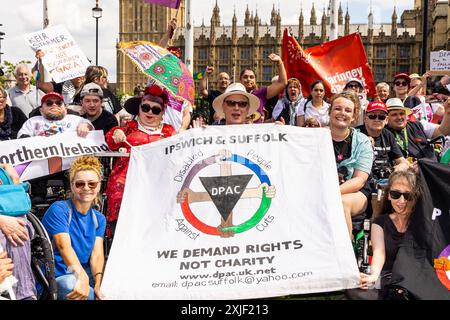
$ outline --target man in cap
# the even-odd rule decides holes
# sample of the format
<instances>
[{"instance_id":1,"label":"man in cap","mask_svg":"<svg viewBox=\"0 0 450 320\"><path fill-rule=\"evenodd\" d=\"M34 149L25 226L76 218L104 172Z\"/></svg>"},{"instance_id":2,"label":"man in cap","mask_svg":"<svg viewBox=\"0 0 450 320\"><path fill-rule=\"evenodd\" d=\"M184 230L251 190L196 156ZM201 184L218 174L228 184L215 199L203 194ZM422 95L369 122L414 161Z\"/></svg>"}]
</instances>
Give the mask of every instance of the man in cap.
<instances>
[{"instance_id":1,"label":"man in cap","mask_svg":"<svg viewBox=\"0 0 450 320\"><path fill-rule=\"evenodd\" d=\"M49 92L42 97L40 111L41 115L29 118L18 132L18 138L23 138L37 136L51 136L57 134L76 131L79 137L84 137L94 128L90 121L79 116L71 114L67 114L67 109L64 103L64 98L62 94L54 92ZM49 176L43 178L35 179L32 183L32 203L41 203L47 194L47 183ZM63 172L59 172L52 176L52 179L62 179L66 185L66 190L68 187L68 183L64 176Z\"/></svg>"},{"instance_id":2,"label":"man in cap","mask_svg":"<svg viewBox=\"0 0 450 320\"><path fill-rule=\"evenodd\" d=\"M403 102L398 98L392 98L387 101L388 119L388 128L393 134L402 151L403 155L411 162L416 159L427 158L437 161L436 155L432 146L428 143L428 139L433 139L441 135L446 136L450 134L450 99L444 103L445 111L444 117L440 125L435 124L424 121L418 121L408 122L407 117L411 114L411 110L403 105Z\"/></svg>"},{"instance_id":3,"label":"man in cap","mask_svg":"<svg viewBox=\"0 0 450 320\"><path fill-rule=\"evenodd\" d=\"M49 136L65 132L74 131L81 137L85 137L90 131L94 129L93 125L88 120L72 114L67 114L67 109L64 102L64 98L61 94L54 92L50 92L42 96L40 110L41 116L36 116L29 119L24 123L18 134L18 138L38 136Z\"/></svg>"},{"instance_id":4,"label":"man in cap","mask_svg":"<svg viewBox=\"0 0 450 320\"><path fill-rule=\"evenodd\" d=\"M394 166L396 170L402 170L409 167L408 161L404 158L399 146L396 141L394 135L389 131L385 127L388 121L387 119L388 115L387 106L381 101L375 101L368 104L365 116L364 117L364 125L359 126L357 129L371 138L373 144L374 156L374 160L371 173L371 181L375 182L383 178L387 179ZM377 216L380 212L377 199L376 198L372 200L373 215ZM375 185L370 186L375 190Z\"/></svg>"},{"instance_id":5,"label":"man in cap","mask_svg":"<svg viewBox=\"0 0 450 320\"><path fill-rule=\"evenodd\" d=\"M89 120L92 124L96 130L103 130L105 135L112 127L118 126L118 122L116 117L108 111L104 110L102 106L103 92L100 86L95 83L89 83L84 86L80 94L82 110L85 112L82 117Z\"/></svg>"}]
</instances>

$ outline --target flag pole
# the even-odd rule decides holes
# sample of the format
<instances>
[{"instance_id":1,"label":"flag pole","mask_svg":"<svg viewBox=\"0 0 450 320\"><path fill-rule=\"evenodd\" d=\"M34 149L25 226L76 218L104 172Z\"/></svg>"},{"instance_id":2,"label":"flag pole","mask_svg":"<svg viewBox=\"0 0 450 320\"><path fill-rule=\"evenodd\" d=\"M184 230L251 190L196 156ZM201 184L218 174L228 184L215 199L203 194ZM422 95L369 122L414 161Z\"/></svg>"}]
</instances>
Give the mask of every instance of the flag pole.
<instances>
[{"instance_id":1,"label":"flag pole","mask_svg":"<svg viewBox=\"0 0 450 320\"><path fill-rule=\"evenodd\" d=\"M336 40L338 37L338 4L336 0L331 0L331 12L330 31L330 41L332 40Z\"/></svg>"},{"instance_id":2,"label":"flag pole","mask_svg":"<svg viewBox=\"0 0 450 320\"><path fill-rule=\"evenodd\" d=\"M193 74L193 42L194 40L192 20L192 7L193 1L191 0L186 0L186 9L185 7L186 13L186 21L185 44L185 63L188 69L190 70L191 74Z\"/></svg>"}]
</instances>

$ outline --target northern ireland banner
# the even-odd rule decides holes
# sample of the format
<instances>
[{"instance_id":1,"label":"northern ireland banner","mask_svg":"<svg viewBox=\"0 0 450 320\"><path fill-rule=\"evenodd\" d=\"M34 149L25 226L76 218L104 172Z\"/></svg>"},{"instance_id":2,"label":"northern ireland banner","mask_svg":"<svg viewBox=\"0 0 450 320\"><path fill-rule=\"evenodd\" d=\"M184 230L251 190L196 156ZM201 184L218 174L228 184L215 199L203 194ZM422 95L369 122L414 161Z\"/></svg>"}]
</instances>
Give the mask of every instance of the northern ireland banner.
<instances>
[{"instance_id":1,"label":"northern ireland banner","mask_svg":"<svg viewBox=\"0 0 450 320\"><path fill-rule=\"evenodd\" d=\"M327 95L340 92L342 91L348 79L355 78L362 80L368 96L372 97L376 95L376 90L371 69L368 63L363 45L359 34L356 33L303 50L294 37L285 29L283 37L282 52L282 57L289 78L295 77L301 81L304 96L309 95L310 87L314 81L321 80L325 83Z\"/></svg>"},{"instance_id":2,"label":"northern ireland banner","mask_svg":"<svg viewBox=\"0 0 450 320\"><path fill-rule=\"evenodd\" d=\"M120 214L113 243L107 263L101 289L107 299L245 299L331 291L357 287L359 274L345 222L331 140L329 130L265 124L265 125L215 126L190 130L169 138L132 149Z\"/></svg>"},{"instance_id":3,"label":"northern ireland banner","mask_svg":"<svg viewBox=\"0 0 450 320\"><path fill-rule=\"evenodd\" d=\"M79 137L76 132L71 132L58 134L48 137L39 136L5 141L0 142L0 163L8 163L14 166L22 181L30 180L35 178L52 174L68 168L74 157L109 151L109 149L105 142L103 131L91 131L85 138Z\"/></svg>"}]
</instances>

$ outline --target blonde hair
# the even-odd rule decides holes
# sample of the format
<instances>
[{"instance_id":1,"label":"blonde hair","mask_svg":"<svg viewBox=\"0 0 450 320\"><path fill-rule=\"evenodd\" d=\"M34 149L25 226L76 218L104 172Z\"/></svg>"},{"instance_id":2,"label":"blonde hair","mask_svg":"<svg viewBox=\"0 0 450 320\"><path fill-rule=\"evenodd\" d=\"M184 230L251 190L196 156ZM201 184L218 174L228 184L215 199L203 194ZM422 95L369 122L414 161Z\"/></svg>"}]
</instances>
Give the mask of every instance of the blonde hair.
<instances>
[{"instance_id":1,"label":"blonde hair","mask_svg":"<svg viewBox=\"0 0 450 320\"><path fill-rule=\"evenodd\" d=\"M330 108L328 113L331 114L335 100L339 98L344 98L351 101L354 105L354 109L353 114L354 119L352 123L356 123L359 119L361 104L357 94L353 91L351 90L347 90L333 96L331 100Z\"/></svg>"},{"instance_id":2,"label":"blonde hair","mask_svg":"<svg viewBox=\"0 0 450 320\"><path fill-rule=\"evenodd\" d=\"M83 156L76 159L72 162L68 172L69 172L69 177L70 185L72 185L75 176L78 172L83 171L94 171L98 176L100 183L102 178L102 165L99 160L99 159L93 156ZM93 203L97 204L101 203L100 202L100 196L99 193ZM73 196L70 194L71 198Z\"/></svg>"}]
</instances>

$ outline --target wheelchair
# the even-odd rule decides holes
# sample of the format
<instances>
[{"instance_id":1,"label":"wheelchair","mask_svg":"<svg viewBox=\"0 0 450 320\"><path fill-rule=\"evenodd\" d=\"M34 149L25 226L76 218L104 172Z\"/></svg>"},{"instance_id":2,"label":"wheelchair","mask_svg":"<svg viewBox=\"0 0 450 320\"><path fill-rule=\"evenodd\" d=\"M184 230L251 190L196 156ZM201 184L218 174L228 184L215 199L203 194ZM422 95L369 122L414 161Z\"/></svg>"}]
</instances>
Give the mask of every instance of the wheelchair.
<instances>
[{"instance_id":1,"label":"wheelchair","mask_svg":"<svg viewBox=\"0 0 450 320\"><path fill-rule=\"evenodd\" d=\"M57 289L55 275L54 255L51 241L49 236L41 222L32 211L26 216L35 230L34 236L31 240L31 266L38 290L38 300L57 300Z\"/></svg>"}]
</instances>

